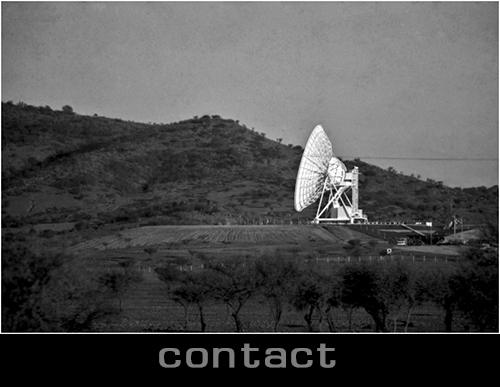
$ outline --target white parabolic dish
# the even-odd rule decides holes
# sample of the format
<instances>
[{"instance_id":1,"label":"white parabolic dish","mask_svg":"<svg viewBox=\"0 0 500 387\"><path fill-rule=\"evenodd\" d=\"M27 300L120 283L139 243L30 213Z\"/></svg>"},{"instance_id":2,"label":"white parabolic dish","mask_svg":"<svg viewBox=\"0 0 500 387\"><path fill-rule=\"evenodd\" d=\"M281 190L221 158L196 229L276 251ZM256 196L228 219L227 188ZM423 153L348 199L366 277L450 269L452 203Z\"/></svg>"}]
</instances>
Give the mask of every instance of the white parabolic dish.
<instances>
[{"instance_id":1,"label":"white parabolic dish","mask_svg":"<svg viewBox=\"0 0 500 387\"><path fill-rule=\"evenodd\" d=\"M301 211L316 201L321 196L326 184L329 186L333 184L340 184L344 179L346 171L346 167L333 153L332 145L322 126L318 125L314 129L310 135L305 147L300 164L296 182L295 190L294 203L296 211Z\"/></svg>"}]
</instances>

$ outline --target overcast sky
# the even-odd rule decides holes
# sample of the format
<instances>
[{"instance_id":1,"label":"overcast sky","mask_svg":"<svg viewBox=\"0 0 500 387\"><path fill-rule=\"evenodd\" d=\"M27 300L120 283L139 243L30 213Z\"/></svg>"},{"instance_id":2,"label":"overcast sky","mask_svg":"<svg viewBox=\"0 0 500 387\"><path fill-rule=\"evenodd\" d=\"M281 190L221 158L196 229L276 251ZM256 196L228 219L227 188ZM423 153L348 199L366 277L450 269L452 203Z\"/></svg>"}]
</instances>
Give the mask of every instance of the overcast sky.
<instances>
[{"instance_id":1,"label":"overcast sky","mask_svg":"<svg viewBox=\"0 0 500 387\"><path fill-rule=\"evenodd\" d=\"M98 115L142 122L168 123L208 114L237 120L272 139L282 138L285 144L304 145L313 127L321 123L332 141L335 154L351 159L357 156L369 163L444 182L448 185L465 187L498 184L498 2L446 2L442 3L330 2L202 2L18 3L2 2L2 101L22 101L35 106L48 105L58 110L68 103L79 114ZM456 159L452 160L400 160L402 159Z\"/></svg>"}]
</instances>

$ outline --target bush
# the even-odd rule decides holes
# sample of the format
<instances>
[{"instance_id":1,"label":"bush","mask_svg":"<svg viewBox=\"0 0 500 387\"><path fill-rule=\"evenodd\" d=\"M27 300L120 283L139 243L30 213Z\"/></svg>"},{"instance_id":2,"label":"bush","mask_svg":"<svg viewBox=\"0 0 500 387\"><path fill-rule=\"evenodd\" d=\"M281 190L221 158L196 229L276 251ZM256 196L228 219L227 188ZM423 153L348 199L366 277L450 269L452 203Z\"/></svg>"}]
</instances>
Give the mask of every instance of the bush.
<instances>
[{"instance_id":1,"label":"bush","mask_svg":"<svg viewBox=\"0 0 500 387\"><path fill-rule=\"evenodd\" d=\"M77 331L91 331L95 321L111 312L107 304L101 297L98 285L71 257L63 254L35 254L28 249L22 243L2 243L2 331L6 332Z\"/></svg>"},{"instance_id":2,"label":"bush","mask_svg":"<svg viewBox=\"0 0 500 387\"><path fill-rule=\"evenodd\" d=\"M62 107L62 111L65 113L69 114L73 114L74 112L73 113L73 108L70 106L68 105L66 105Z\"/></svg>"},{"instance_id":3,"label":"bush","mask_svg":"<svg viewBox=\"0 0 500 387\"><path fill-rule=\"evenodd\" d=\"M455 294L457 308L461 311L480 332L489 331L494 331L498 332L498 306L499 300L498 289L499 281L498 272L499 268L498 261L498 252L493 249L489 251L477 247L469 250L465 255L465 259L453 279L453 286Z\"/></svg>"}]
</instances>

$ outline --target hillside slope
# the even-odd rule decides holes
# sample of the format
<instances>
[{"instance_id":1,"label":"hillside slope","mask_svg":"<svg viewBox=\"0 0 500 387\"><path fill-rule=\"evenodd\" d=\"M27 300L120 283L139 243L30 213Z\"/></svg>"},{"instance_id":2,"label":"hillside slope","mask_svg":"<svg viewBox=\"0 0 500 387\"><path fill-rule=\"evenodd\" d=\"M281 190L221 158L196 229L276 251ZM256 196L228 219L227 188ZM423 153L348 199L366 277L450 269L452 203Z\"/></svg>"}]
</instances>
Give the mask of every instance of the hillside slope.
<instances>
[{"instance_id":1,"label":"hillside slope","mask_svg":"<svg viewBox=\"0 0 500 387\"><path fill-rule=\"evenodd\" d=\"M2 227L15 227L45 223L78 222L79 227L99 227L114 222L150 224L191 224L256 223L280 220L285 222L314 217L314 206L298 214L293 207L293 196L296 176L303 147L282 144L234 120L207 115L169 124L146 124L102 117L77 115L70 109L55 111L48 107L34 107L21 103L15 104L2 102ZM349 169L356 165L360 168L360 206L371 220L430 220L448 222L452 211L462 216L466 222L483 222L490 219L496 223L498 211L498 187L462 189L446 187L441 183L398 174L393 169L385 170L358 160L343 160Z\"/></svg>"}]
</instances>

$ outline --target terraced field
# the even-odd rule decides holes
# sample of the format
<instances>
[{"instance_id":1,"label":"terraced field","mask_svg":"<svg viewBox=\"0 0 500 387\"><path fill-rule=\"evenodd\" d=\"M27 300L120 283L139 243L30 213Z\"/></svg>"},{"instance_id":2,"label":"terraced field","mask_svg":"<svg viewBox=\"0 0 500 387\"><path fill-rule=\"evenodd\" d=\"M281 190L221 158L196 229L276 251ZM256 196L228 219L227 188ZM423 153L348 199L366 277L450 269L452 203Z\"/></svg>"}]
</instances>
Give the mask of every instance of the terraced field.
<instances>
[{"instance_id":1,"label":"terraced field","mask_svg":"<svg viewBox=\"0 0 500 387\"><path fill-rule=\"evenodd\" d=\"M179 243L190 243L225 244L230 243L249 244L270 243L297 244L314 241L320 241L338 244L341 240L323 228L314 226L293 225L287 226L240 226L236 225L222 226L211 226L198 225L194 226L150 226L126 230L116 234L90 240L74 246L74 250L96 249L100 250L109 249L120 249L147 246L158 246Z\"/></svg>"}]
</instances>

